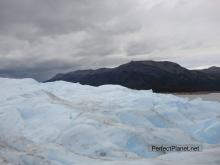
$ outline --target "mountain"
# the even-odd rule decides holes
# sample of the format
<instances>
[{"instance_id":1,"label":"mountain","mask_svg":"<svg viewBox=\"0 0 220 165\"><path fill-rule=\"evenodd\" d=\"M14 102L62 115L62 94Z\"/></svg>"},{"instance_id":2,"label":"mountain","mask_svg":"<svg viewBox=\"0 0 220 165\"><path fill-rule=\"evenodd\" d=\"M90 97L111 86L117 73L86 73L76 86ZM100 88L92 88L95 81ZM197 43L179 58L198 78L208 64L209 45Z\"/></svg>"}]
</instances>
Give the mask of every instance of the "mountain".
<instances>
[{"instance_id":1,"label":"mountain","mask_svg":"<svg viewBox=\"0 0 220 165\"><path fill-rule=\"evenodd\" d=\"M48 82L56 81L61 80L65 81L90 85L94 86L98 86L106 84L116 84L124 86L132 89L145 90L151 89L155 92L187 92L210 91L220 91L220 68L216 67L212 67L207 69L201 70L189 70L175 63L167 61L131 61L131 62L124 64L114 68L102 68L95 70L80 70L63 74L58 74L54 77L47 81Z\"/></svg>"},{"instance_id":2,"label":"mountain","mask_svg":"<svg viewBox=\"0 0 220 165\"><path fill-rule=\"evenodd\" d=\"M213 66L207 69L199 70L205 73L212 74L213 75L220 76L220 67Z\"/></svg>"}]
</instances>

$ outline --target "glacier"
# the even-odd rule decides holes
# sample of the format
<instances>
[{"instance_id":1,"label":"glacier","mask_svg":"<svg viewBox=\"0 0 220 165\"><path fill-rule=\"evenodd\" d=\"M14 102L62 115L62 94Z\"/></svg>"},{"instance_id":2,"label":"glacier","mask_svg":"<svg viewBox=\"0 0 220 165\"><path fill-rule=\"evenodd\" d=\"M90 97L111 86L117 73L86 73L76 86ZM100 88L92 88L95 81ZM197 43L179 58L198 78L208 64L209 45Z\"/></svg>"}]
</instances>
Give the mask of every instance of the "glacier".
<instances>
[{"instance_id":1,"label":"glacier","mask_svg":"<svg viewBox=\"0 0 220 165\"><path fill-rule=\"evenodd\" d=\"M55 82L41 83L31 79L16 79L0 78L0 165L95 165L103 164L108 165L143 165L168 165L177 164L200 165L207 164L220 165L220 103L212 101L204 101L201 99L190 100L186 98L182 98L169 94L156 94L151 91L141 90L133 90L117 85L105 85L96 87L60 81ZM202 145L203 149L201 152L178 152L168 153L150 152L147 147L152 144L195 144Z\"/></svg>"}]
</instances>

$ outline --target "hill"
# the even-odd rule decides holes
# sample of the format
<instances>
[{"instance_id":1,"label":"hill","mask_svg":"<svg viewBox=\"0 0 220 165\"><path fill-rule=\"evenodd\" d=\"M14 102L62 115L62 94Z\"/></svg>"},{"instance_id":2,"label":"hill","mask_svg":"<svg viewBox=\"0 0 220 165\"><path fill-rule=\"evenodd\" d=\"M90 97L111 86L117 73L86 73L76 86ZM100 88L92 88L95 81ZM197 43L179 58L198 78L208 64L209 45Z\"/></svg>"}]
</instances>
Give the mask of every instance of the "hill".
<instances>
[{"instance_id":1,"label":"hill","mask_svg":"<svg viewBox=\"0 0 220 165\"><path fill-rule=\"evenodd\" d=\"M133 89L143 90L147 90L151 89L155 92L190 92L213 91L220 91L220 68L216 67L212 67L207 69L201 70L190 70L183 67L178 64L172 62L166 61L131 61L131 62L124 64L114 68L102 68L94 70L79 70L71 72L64 74L58 74L54 77L47 81L48 82L62 80L64 81L85 84L94 86L98 86L108 84L115 84L124 86Z\"/></svg>"}]
</instances>

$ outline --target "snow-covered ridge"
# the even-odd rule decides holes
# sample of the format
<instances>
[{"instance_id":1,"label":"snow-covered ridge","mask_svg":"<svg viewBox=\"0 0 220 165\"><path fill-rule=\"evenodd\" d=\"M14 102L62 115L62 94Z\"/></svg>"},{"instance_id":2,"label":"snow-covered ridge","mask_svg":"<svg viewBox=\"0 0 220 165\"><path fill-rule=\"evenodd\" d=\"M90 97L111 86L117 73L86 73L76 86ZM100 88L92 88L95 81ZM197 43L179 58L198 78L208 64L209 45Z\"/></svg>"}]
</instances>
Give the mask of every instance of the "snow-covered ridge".
<instances>
[{"instance_id":1,"label":"snow-covered ridge","mask_svg":"<svg viewBox=\"0 0 220 165\"><path fill-rule=\"evenodd\" d=\"M115 85L107 85L98 87L94 87L60 81L48 83L39 83L31 79L14 79L0 78L0 164L29 165L50 164L54 165L95 164L159 164L176 164L176 160L182 160L177 164L218 164L220 160L219 156L220 152L220 103L203 101L198 99L191 101L171 95L159 94L152 93L151 91L138 91L129 89ZM148 152L148 144L203 144L203 152L195 153L171 153L167 154Z\"/></svg>"}]
</instances>

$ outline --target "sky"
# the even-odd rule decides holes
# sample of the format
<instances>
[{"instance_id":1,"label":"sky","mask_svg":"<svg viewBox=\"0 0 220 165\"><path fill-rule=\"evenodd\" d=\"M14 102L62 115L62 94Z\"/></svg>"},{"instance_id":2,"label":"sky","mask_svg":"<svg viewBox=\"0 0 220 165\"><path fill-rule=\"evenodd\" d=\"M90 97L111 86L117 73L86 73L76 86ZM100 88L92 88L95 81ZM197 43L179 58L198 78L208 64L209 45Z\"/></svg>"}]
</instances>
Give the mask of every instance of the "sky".
<instances>
[{"instance_id":1,"label":"sky","mask_svg":"<svg viewBox=\"0 0 220 165\"><path fill-rule=\"evenodd\" d=\"M81 69L93 69L101 67L114 67L132 60L142 60L171 61L176 62L185 67L190 68L204 68L215 65L220 67L220 0L0 0L0 76L23 77L30 77L41 81L49 79L56 74Z\"/></svg>"}]
</instances>

